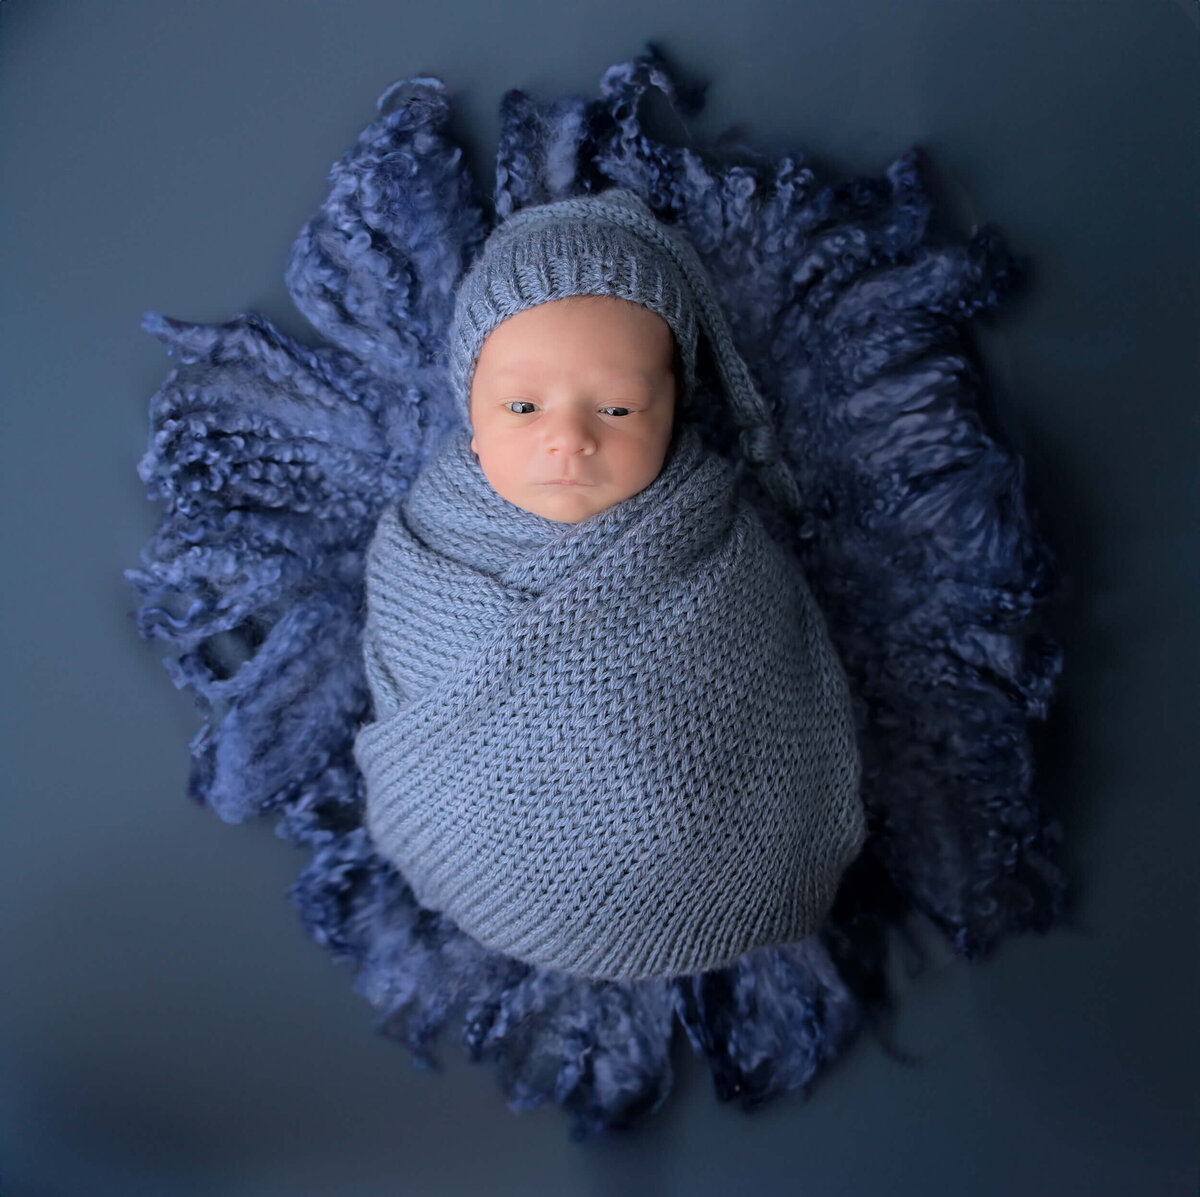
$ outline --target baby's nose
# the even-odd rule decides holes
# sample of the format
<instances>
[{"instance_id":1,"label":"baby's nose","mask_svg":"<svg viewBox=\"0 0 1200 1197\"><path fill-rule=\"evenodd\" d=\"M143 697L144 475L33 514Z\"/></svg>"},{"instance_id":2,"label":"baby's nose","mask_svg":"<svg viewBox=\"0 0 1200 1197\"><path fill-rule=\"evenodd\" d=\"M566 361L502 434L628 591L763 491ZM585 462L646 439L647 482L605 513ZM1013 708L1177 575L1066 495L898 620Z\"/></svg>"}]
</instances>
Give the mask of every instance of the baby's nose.
<instances>
[{"instance_id":1,"label":"baby's nose","mask_svg":"<svg viewBox=\"0 0 1200 1197\"><path fill-rule=\"evenodd\" d=\"M546 445L550 452L592 454L596 448L596 441L588 427L585 419L574 415L561 415L552 422L547 432Z\"/></svg>"}]
</instances>

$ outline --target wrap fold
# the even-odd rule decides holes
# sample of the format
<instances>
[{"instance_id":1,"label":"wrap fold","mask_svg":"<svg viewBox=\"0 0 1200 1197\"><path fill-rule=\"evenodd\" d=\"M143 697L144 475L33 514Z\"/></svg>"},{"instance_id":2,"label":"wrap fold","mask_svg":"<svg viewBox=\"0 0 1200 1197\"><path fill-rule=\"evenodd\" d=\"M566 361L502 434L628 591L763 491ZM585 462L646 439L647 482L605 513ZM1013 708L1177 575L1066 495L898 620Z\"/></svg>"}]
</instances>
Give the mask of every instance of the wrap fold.
<instances>
[{"instance_id":1,"label":"wrap fold","mask_svg":"<svg viewBox=\"0 0 1200 1197\"><path fill-rule=\"evenodd\" d=\"M866 833L847 683L799 564L768 533L740 491L734 469L685 424L678 427L660 477L642 492L578 524L560 524L517 508L493 492L470 449L467 429L456 429L403 501L385 509L368 553L365 658L376 717L358 733L354 751L366 782L368 830L381 852L396 863L422 905L444 913L482 944L522 960L595 978L621 980L695 973L727 965L751 949L802 940L817 929Z\"/></svg>"}]
</instances>

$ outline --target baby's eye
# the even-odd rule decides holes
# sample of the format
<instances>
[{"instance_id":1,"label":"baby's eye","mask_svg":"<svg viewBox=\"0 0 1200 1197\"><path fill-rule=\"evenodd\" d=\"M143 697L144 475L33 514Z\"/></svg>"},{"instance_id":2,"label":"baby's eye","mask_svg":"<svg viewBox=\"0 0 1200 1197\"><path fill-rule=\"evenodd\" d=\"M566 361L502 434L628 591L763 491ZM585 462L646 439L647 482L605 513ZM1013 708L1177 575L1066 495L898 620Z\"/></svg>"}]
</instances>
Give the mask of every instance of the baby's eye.
<instances>
[{"instance_id":1,"label":"baby's eye","mask_svg":"<svg viewBox=\"0 0 1200 1197\"><path fill-rule=\"evenodd\" d=\"M630 414L630 409L617 406L612 406L601 409L604 412L622 416Z\"/></svg>"},{"instance_id":2,"label":"baby's eye","mask_svg":"<svg viewBox=\"0 0 1200 1197\"><path fill-rule=\"evenodd\" d=\"M529 408L531 412L534 405L526 401L509 401L504 405L510 412L514 410L514 405ZM514 411L515 414L529 414L524 411Z\"/></svg>"}]
</instances>

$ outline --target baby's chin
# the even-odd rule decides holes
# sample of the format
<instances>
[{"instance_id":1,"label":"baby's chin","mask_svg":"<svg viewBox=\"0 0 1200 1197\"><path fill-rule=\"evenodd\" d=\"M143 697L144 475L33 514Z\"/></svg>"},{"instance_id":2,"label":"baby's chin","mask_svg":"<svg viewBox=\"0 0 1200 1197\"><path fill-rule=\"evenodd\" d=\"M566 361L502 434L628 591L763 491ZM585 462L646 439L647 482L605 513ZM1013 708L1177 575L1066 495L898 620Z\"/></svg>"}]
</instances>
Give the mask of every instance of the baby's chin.
<instances>
[{"instance_id":1,"label":"baby's chin","mask_svg":"<svg viewBox=\"0 0 1200 1197\"><path fill-rule=\"evenodd\" d=\"M567 486L546 484L539 486L523 487L520 493L503 495L513 505L536 516L562 524L578 524L615 506L632 496L605 486Z\"/></svg>"},{"instance_id":2,"label":"baby's chin","mask_svg":"<svg viewBox=\"0 0 1200 1197\"><path fill-rule=\"evenodd\" d=\"M579 523L614 506L628 496L614 493L607 487L587 486L542 485L525 492L515 499L510 499L514 504L531 513L553 521L571 524Z\"/></svg>"}]
</instances>

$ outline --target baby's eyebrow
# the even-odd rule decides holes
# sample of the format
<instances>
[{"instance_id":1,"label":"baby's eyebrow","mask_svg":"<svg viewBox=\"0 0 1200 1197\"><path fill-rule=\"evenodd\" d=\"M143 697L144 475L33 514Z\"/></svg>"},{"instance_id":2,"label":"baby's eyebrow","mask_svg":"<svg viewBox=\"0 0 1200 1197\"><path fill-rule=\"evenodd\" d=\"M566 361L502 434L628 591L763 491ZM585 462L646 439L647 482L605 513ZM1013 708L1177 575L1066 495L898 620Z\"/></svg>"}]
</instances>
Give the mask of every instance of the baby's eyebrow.
<instances>
[{"instance_id":1,"label":"baby's eyebrow","mask_svg":"<svg viewBox=\"0 0 1200 1197\"><path fill-rule=\"evenodd\" d=\"M598 371L595 375L605 380L625 385L629 384L653 387L660 377L659 373L650 373L639 371ZM517 363L496 368L492 373L494 377L501 378L538 376L543 372L539 362ZM670 373L665 368L661 374Z\"/></svg>"}]
</instances>

